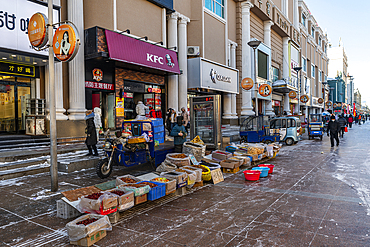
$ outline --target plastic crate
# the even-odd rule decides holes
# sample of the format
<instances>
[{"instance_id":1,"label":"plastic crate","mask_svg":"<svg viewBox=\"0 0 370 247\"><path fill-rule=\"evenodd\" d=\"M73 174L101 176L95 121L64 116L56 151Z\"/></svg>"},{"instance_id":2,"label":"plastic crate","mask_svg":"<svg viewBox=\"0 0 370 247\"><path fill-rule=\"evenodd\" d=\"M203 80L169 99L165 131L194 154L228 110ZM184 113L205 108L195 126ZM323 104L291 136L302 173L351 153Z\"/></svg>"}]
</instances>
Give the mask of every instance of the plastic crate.
<instances>
[{"instance_id":1,"label":"plastic crate","mask_svg":"<svg viewBox=\"0 0 370 247\"><path fill-rule=\"evenodd\" d=\"M151 188L148 194L147 199L147 200L152 201L160 198L165 196L166 194L166 185L164 183L160 183L151 181L143 181L138 183L147 182L152 183L157 185L157 187Z\"/></svg>"},{"instance_id":2,"label":"plastic crate","mask_svg":"<svg viewBox=\"0 0 370 247\"><path fill-rule=\"evenodd\" d=\"M155 133L154 134L153 137L154 135L154 140L157 140L161 138L164 138L164 131Z\"/></svg>"},{"instance_id":3,"label":"plastic crate","mask_svg":"<svg viewBox=\"0 0 370 247\"><path fill-rule=\"evenodd\" d=\"M160 132L164 132L164 126L162 125L158 126L154 126L153 129L154 133Z\"/></svg>"},{"instance_id":4,"label":"plastic crate","mask_svg":"<svg viewBox=\"0 0 370 247\"><path fill-rule=\"evenodd\" d=\"M153 126L160 126L163 125L161 126L165 125L163 123L163 119L161 118L157 118L159 119L150 119L152 123Z\"/></svg>"},{"instance_id":5,"label":"plastic crate","mask_svg":"<svg viewBox=\"0 0 370 247\"><path fill-rule=\"evenodd\" d=\"M62 200L57 200L57 217L65 219L74 218L80 215L82 214L76 209L64 201Z\"/></svg>"}]
</instances>

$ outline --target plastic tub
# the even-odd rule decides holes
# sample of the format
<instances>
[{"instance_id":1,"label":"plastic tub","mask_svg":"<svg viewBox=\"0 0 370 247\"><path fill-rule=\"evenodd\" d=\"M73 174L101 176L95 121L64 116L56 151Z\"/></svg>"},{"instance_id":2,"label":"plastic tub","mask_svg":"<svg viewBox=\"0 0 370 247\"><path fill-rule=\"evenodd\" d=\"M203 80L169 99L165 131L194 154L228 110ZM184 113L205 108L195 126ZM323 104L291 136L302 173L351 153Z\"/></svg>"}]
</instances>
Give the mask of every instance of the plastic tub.
<instances>
[{"instance_id":1,"label":"plastic tub","mask_svg":"<svg viewBox=\"0 0 370 247\"><path fill-rule=\"evenodd\" d=\"M243 172L246 180L251 181L255 181L259 180L261 172L262 171L256 170L247 170L243 171Z\"/></svg>"},{"instance_id":2,"label":"plastic tub","mask_svg":"<svg viewBox=\"0 0 370 247\"><path fill-rule=\"evenodd\" d=\"M268 171L269 174L273 173L274 165L270 164L261 164L257 166L260 167L268 167L269 169L269 173Z\"/></svg>"},{"instance_id":3,"label":"plastic tub","mask_svg":"<svg viewBox=\"0 0 370 247\"><path fill-rule=\"evenodd\" d=\"M251 169L253 170L257 170L261 171L260 177L267 177L268 175L269 168L267 167L255 167Z\"/></svg>"}]
</instances>

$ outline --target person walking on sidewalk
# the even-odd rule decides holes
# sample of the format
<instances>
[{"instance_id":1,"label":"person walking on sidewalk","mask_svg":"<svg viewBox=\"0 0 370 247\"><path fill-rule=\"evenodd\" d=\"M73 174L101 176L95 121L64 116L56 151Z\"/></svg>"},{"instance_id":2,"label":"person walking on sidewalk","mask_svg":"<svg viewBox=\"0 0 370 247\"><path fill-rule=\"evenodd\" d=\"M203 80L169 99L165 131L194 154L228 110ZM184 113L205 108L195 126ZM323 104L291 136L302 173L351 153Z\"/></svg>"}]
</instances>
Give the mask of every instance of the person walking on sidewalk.
<instances>
[{"instance_id":1,"label":"person walking on sidewalk","mask_svg":"<svg viewBox=\"0 0 370 247\"><path fill-rule=\"evenodd\" d=\"M343 115L340 115L338 121L340 127L340 131L339 133L341 136L343 138L345 130L345 128L347 124L347 122Z\"/></svg>"},{"instance_id":2,"label":"person walking on sidewalk","mask_svg":"<svg viewBox=\"0 0 370 247\"><path fill-rule=\"evenodd\" d=\"M348 119L348 123L350 128L352 128L353 118L353 117L351 114Z\"/></svg>"},{"instance_id":3,"label":"person walking on sidewalk","mask_svg":"<svg viewBox=\"0 0 370 247\"><path fill-rule=\"evenodd\" d=\"M174 137L175 153L182 153L182 150L183 144L186 140L186 130L183 124L183 120L182 116L178 116L177 119L177 123L172 129L170 135Z\"/></svg>"},{"instance_id":4,"label":"person walking on sidewalk","mask_svg":"<svg viewBox=\"0 0 370 247\"><path fill-rule=\"evenodd\" d=\"M188 133L188 130L190 126L189 120L190 121L189 115L187 111L186 112L185 107L182 107L181 110L181 115L183 118L183 124L185 128L187 133Z\"/></svg>"},{"instance_id":5,"label":"person walking on sidewalk","mask_svg":"<svg viewBox=\"0 0 370 247\"><path fill-rule=\"evenodd\" d=\"M329 136L329 131L330 133L331 148L332 147L334 147L334 138L336 141L336 145L339 146L339 142L338 133L340 131L340 127L339 123L335 120L335 116L331 116L330 120L328 124L327 131L327 136Z\"/></svg>"},{"instance_id":6,"label":"person walking on sidewalk","mask_svg":"<svg viewBox=\"0 0 370 247\"><path fill-rule=\"evenodd\" d=\"M359 125L361 125L362 117L360 113L358 116L358 121Z\"/></svg>"},{"instance_id":7,"label":"person walking on sidewalk","mask_svg":"<svg viewBox=\"0 0 370 247\"><path fill-rule=\"evenodd\" d=\"M98 156L98 153L96 145L97 143L97 137L96 130L94 122L94 112L93 114L92 110L87 110L85 119L87 128L86 126L85 132L87 135L85 142L89 151L88 155L91 155ZM92 151L92 150L94 150L94 155Z\"/></svg>"}]
</instances>

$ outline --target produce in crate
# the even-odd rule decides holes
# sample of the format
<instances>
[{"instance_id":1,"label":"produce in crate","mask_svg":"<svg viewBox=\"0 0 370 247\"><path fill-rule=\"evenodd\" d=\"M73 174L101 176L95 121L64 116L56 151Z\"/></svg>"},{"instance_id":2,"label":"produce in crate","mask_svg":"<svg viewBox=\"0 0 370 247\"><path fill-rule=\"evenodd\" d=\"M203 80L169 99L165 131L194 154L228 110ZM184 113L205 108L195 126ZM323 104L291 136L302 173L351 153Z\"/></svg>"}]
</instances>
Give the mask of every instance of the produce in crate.
<instances>
[{"instance_id":1,"label":"produce in crate","mask_svg":"<svg viewBox=\"0 0 370 247\"><path fill-rule=\"evenodd\" d=\"M86 219L76 223L76 225L82 225L82 224L86 226L87 225L92 223L98 220L99 219L93 218L89 219Z\"/></svg>"},{"instance_id":2,"label":"produce in crate","mask_svg":"<svg viewBox=\"0 0 370 247\"><path fill-rule=\"evenodd\" d=\"M190 160L188 155L181 153L171 153L166 155L166 160L171 163L177 166L178 167L190 165Z\"/></svg>"},{"instance_id":3,"label":"produce in crate","mask_svg":"<svg viewBox=\"0 0 370 247\"><path fill-rule=\"evenodd\" d=\"M149 188L153 188L157 187L157 185L153 183L147 182L141 182L141 184L148 185L151 187Z\"/></svg>"},{"instance_id":4,"label":"produce in crate","mask_svg":"<svg viewBox=\"0 0 370 247\"><path fill-rule=\"evenodd\" d=\"M78 203L77 208L80 212L93 213L105 215L118 211L117 210L118 201L117 200L118 196L114 194L107 192L103 192L105 193L98 192L100 193L95 193L85 196L80 197Z\"/></svg>"},{"instance_id":5,"label":"produce in crate","mask_svg":"<svg viewBox=\"0 0 370 247\"><path fill-rule=\"evenodd\" d=\"M145 194L149 192L150 190L150 186L143 184L121 184L116 188L124 190L126 192L130 191L134 192L135 197L136 196L140 196Z\"/></svg>"},{"instance_id":6,"label":"produce in crate","mask_svg":"<svg viewBox=\"0 0 370 247\"><path fill-rule=\"evenodd\" d=\"M130 208L134 206L134 193L131 191L125 191L124 189L120 188L121 189L115 188L117 189L113 189L106 192L109 192L118 195L118 211L123 211Z\"/></svg>"},{"instance_id":7,"label":"produce in crate","mask_svg":"<svg viewBox=\"0 0 370 247\"><path fill-rule=\"evenodd\" d=\"M128 183L137 183L137 181L131 178L127 177L124 177L120 178L123 182Z\"/></svg>"},{"instance_id":8,"label":"produce in crate","mask_svg":"<svg viewBox=\"0 0 370 247\"><path fill-rule=\"evenodd\" d=\"M165 182L165 183L170 181L166 178L162 177L160 177L152 179L152 181L161 182Z\"/></svg>"},{"instance_id":9,"label":"produce in crate","mask_svg":"<svg viewBox=\"0 0 370 247\"><path fill-rule=\"evenodd\" d=\"M135 184L141 181L142 181L142 180L134 176L130 175L122 175L124 176L120 176L116 178L116 186L118 186L122 184L126 184L130 183L131 184Z\"/></svg>"}]
</instances>

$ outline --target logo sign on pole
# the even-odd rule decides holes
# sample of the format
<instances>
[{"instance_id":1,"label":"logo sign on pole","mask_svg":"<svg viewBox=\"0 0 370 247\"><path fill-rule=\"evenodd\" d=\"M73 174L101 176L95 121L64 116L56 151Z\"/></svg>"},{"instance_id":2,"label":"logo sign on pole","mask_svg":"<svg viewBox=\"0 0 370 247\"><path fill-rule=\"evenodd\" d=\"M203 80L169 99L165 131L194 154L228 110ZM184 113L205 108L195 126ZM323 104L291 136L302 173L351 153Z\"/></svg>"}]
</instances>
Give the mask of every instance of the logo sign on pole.
<instances>
[{"instance_id":1,"label":"logo sign on pole","mask_svg":"<svg viewBox=\"0 0 370 247\"><path fill-rule=\"evenodd\" d=\"M101 69L95 68L95 70L94 68L92 72L93 76L93 80L97 81L98 82L102 81L103 79L103 71Z\"/></svg>"},{"instance_id":2,"label":"logo sign on pole","mask_svg":"<svg viewBox=\"0 0 370 247\"><path fill-rule=\"evenodd\" d=\"M67 62L73 59L76 54L77 54L79 46L79 35L77 30L73 25L67 24L62 24L56 31L54 35L53 42L53 49L57 59L63 62Z\"/></svg>"},{"instance_id":3,"label":"logo sign on pole","mask_svg":"<svg viewBox=\"0 0 370 247\"><path fill-rule=\"evenodd\" d=\"M270 85L266 84L262 84L259 88L259 94L264 97L265 97L269 96L272 92L272 89Z\"/></svg>"},{"instance_id":4,"label":"logo sign on pole","mask_svg":"<svg viewBox=\"0 0 370 247\"><path fill-rule=\"evenodd\" d=\"M29 21L28 28L28 37L30 42L33 47L40 48L44 47L48 41L47 30L48 18L43 14L38 12L33 15Z\"/></svg>"},{"instance_id":5,"label":"logo sign on pole","mask_svg":"<svg viewBox=\"0 0 370 247\"><path fill-rule=\"evenodd\" d=\"M324 102L323 98L319 98L318 101L319 104L322 104Z\"/></svg>"},{"instance_id":6,"label":"logo sign on pole","mask_svg":"<svg viewBox=\"0 0 370 247\"><path fill-rule=\"evenodd\" d=\"M289 94L289 98L293 99L296 98L297 94L295 91L290 91Z\"/></svg>"},{"instance_id":7,"label":"logo sign on pole","mask_svg":"<svg viewBox=\"0 0 370 247\"><path fill-rule=\"evenodd\" d=\"M327 101L326 104L326 105L329 109L332 105L332 102L331 101Z\"/></svg>"},{"instance_id":8,"label":"logo sign on pole","mask_svg":"<svg viewBox=\"0 0 370 247\"><path fill-rule=\"evenodd\" d=\"M245 90L249 90L253 88L254 83L252 79L250 78L244 78L241 82L241 87Z\"/></svg>"},{"instance_id":9,"label":"logo sign on pole","mask_svg":"<svg viewBox=\"0 0 370 247\"><path fill-rule=\"evenodd\" d=\"M307 95L303 95L300 97L300 101L303 103L307 103L309 100L309 96Z\"/></svg>"}]
</instances>

